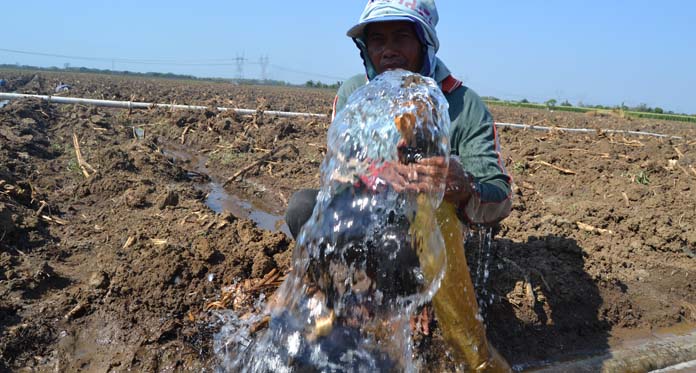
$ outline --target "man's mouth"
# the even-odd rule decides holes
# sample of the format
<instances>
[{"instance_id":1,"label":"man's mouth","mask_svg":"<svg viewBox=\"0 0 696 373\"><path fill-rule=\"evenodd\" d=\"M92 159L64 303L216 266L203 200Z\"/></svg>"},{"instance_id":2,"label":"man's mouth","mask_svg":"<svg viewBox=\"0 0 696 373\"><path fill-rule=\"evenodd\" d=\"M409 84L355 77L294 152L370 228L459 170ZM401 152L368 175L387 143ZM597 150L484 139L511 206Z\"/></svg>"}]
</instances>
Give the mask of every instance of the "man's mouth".
<instances>
[{"instance_id":1,"label":"man's mouth","mask_svg":"<svg viewBox=\"0 0 696 373\"><path fill-rule=\"evenodd\" d=\"M402 69L406 69L406 67L404 63L398 62L385 62L387 63L382 63L382 66L384 70Z\"/></svg>"}]
</instances>

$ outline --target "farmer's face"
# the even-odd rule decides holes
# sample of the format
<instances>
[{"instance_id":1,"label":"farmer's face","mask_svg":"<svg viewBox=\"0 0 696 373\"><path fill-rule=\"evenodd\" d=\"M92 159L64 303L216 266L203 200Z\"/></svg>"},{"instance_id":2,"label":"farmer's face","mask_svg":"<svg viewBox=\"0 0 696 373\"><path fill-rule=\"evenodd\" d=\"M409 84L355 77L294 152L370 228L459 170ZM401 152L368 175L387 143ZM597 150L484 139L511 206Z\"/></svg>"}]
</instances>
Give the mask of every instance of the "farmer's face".
<instances>
[{"instance_id":1,"label":"farmer's face","mask_svg":"<svg viewBox=\"0 0 696 373\"><path fill-rule=\"evenodd\" d=\"M379 22L368 25L366 32L366 42L368 55L378 74L388 70L400 68L417 73L421 71L422 63L422 47L419 39L416 33L414 24L406 21L392 21L390 22Z\"/></svg>"}]
</instances>

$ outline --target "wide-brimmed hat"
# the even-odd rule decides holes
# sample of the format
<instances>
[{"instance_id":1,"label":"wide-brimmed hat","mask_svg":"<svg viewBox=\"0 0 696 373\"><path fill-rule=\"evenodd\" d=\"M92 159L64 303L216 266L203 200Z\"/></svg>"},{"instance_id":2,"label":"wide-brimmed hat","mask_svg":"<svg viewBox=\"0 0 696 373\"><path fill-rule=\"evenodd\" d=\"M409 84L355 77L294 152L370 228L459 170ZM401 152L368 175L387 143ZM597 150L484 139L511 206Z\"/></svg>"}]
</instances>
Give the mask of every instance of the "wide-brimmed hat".
<instances>
[{"instance_id":1,"label":"wide-brimmed hat","mask_svg":"<svg viewBox=\"0 0 696 373\"><path fill-rule=\"evenodd\" d=\"M416 23L420 28L422 32L423 41L431 46L436 52L439 48L439 41L435 29L439 19L436 7L434 0L370 0L360 16L359 23L348 30L347 35L352 38L357 39L363 39L366 25L376 22L401 21L408 21Z\"/></svg>"}]
</instances>

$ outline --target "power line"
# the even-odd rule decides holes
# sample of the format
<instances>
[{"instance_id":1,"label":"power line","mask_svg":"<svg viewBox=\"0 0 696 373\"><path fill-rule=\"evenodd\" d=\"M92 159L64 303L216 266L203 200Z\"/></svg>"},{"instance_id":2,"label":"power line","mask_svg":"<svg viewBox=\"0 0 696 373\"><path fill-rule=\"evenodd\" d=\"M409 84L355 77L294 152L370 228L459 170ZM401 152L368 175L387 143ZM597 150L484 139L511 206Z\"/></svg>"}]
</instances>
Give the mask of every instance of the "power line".
<instances>
[{"instance_id":1,"label":"power line","mask_svg":"<svg viewBox=\"0 0 696 373\"><path fill-rule=\"evenodd\" d=\"M242 55L235 58L202 59L194 60L149 59L122 58L120 57L96 57L50 53L1 48L0 52L5 52L18 54L47 57L108 63L114 69L117 64L143 65L154 66L205 66L209 67L222 66L232 66L236 67L238 78L243 78L243 65L259 65L262 70L262 75L266 76L268 67L296 74L340 81L346 78L336 76L300 70L269 63L268 56L263 57L257 62L247 59Z\"/></svg>"}]
</instances>

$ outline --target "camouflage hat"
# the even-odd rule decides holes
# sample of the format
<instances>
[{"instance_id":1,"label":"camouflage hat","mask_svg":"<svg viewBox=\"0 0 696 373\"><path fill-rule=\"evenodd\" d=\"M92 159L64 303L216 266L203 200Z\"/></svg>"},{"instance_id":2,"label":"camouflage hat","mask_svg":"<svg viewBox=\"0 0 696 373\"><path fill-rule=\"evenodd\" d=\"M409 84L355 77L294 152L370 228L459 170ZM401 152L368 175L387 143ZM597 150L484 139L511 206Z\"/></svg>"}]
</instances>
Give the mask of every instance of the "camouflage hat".
<instances>
[{"instance_id":1,"label":"camouflage hat","mask_svg":"<svg viewBox=\"0 0 696 373\"><path fill-rule=\"evenodd\" d=\"M397 21L408 21L416 23L422 31L422 35L418 35L424 38L425 43L430 45L436 52L439 48L439 41L435 29L439 19L436 7L434 0L369 0L359 19L359 23L348 30L347 35L352 38L359 39L363 37L365 28L368 24L376 22Z\"/></svg>"}]
</instances>

